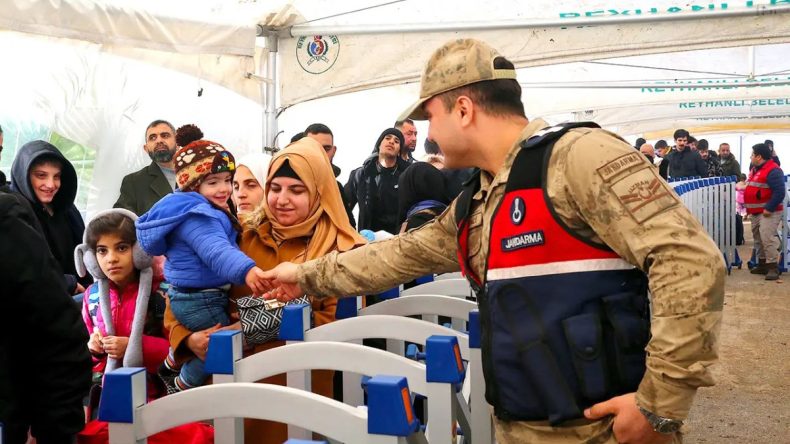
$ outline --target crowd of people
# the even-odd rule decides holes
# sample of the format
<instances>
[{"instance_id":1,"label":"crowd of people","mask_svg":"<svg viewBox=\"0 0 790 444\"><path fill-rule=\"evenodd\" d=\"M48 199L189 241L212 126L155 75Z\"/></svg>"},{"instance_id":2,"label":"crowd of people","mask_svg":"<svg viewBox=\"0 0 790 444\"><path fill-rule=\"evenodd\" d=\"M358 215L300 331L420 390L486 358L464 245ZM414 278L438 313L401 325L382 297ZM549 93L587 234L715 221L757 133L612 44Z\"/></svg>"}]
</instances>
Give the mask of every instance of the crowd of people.
<instances>
[{"instance_id":1,"label":"crowd of people","mask_svg":"<svg viewBox=\"0 0 790 444\"><path fill-rule=\"evenodd\" d=\"M751 221L757 264L750 273L764 275L766 280L779 280L780 239L776 234L780 225L783 213L783 203L787 191L780 162L775 150L773 141L769 139L752 147L748 176L742 172L740 164L731 151L730 145L724 142L719 145L718 154L709 148L707 139L697 139L684 129L677 129L673 135L675 145L670 147L665 140L658 140L654 146L642 138L636 139L635 148L645 155L649 162L657 166L660 175L665 179L703 178L727 176L737 176L736 219L736 245L742 245L744 241L743 217L748 217Z\"/></svg>"},{"instance_id":2,"label":"crowd of people","mask_svg":"<svg viewBox=\"0 0 790 444\"><path fill-rule=\"evenodd\" d=\"M155 120L146 127L143 148L152 163L122 178L115 208L98 212L85 224L74 204L78 180L72 164L50 143L36 139L17 150L8 185L3 186L5 235L17 241L2 244L6 258L12 258L11 249L21 241L45 245L36 258L15 264L26 269L14 278L27 280L50 259L55 261L40 278L47 280L47 292L36 296L47 309L35 315L42 320L63 311L62 322L52 322L43 330L65 340L59 351L70 353L71 368L40 387L54 389L49 382L59 384L60 398L38 397L37 392L15 394L12 411L3 414L6 442L19 442L29 431L43 443L48 442L38 420L46 421L55 436L72 436L84 426L83 397L88 408L88 419L94 419L103 373L122 366L145 366L149 376L148 392L151 399L202 385L207 381L203 366L210 334L221 329L240 329L251 338L256 335L240 316L237 301L262 292L260 274L283 261L307 261L334 251L347 251L367 242L355 229L395 233L421 225L440 213L459 191L467 171L443 171L441 152L435 147L429 162L417 162L413 155L418 135L413 121L406 119L383 131L362 167L354 171L345 187L335 180L341 171L331 162L337 149L331 129L321 123L312 124L295 136L290 146L273 156L255 152L236 159L228 149L207 138L195 124L177 128L166 120ZM287 439L284 425L248 420L248 442L282 442ZM312 300L315 326L335 321L336 299ZM312 390L333 397L333 373L315 370ZM260 343L247 343L246 353L251 354L284 344L272 340ZM62 296L70 294L83 319L72 310L62 306ZM358 204L360 217L355 221L352 210ZM282 376L266 381L284 385ZM35 363L43 369L51 368L47 362ZM54 364L62 356L47 356ZM431 189L423 187L429 177ZM63 272L56 279L51 272ZM48 414L37 416L45 408Z\"/></svg>"},{"instance_id":3,"label":"crowd of people","mask_svg":"<svg viewBox=\"0 0 790 444\"><path fill-rule=\"evenodd\" d=\"M121 366L144 366L152 399L206 384L204 365L210 334L219 330L242 330L246 356L283 345L244 315L261 304L303 298L312 305L314 326L334 322L338 296L376 293L427 274L463 270L482 305L487 399L493 405L499 442L544 442L559 437L570 442L613 439L663 443L675 439L698 387L712 384L707 367L716 360L715 344L698 333L718 330L723 294L723 264L717 248L661 179L741 173L726 143L717 154L682 130L674 132L675 145L638 143L649 162L616 137L599 129L526 120L513 64L483 42L465 39L450 42L434 54L423 77L420 101L380 134L369 155L343 185L336 181L341 171L332 163L337 150L331 129L322 123L311 124L276 155L253 154L238 157L190 123L177 128L163 119L146 126L143 149L152 163L123 178L115 207L98 213L85 225L74 205L78 181L72 164L51 144L38 140L23 144L12 163L10 186L0 191L0 255L4 280L16 297L4 297L2 313L15 339L4 341L0 385L5 443L24 442L29 431L41 444L67 442L86 425L83 402L90 390L88 420L105 372ZM775 231L783 195L774 186L781 171L767 144L753 147L752 168L744 192L744 205L759 236ZM245 442L283 443L288 437L285 425L257 420L245 421ZM766 278L777 275L772 239L755 241ZM334 389L332 371L313 371L313 392L332 397ZM415 159L417 132L413 118L431 122L424 160ZM659 190L637 206L628 192L656 179ZM363 230L401 236L367 245ZM569 347L593 349L583 369ZM540 332L511 320L529 318L546 328ZM648 277L653 294L652 318L647 316ZM600 343L589 342L590 331L604 330ZM263 381L285 385L283 374Z\"/></svg>"}]
</instances>

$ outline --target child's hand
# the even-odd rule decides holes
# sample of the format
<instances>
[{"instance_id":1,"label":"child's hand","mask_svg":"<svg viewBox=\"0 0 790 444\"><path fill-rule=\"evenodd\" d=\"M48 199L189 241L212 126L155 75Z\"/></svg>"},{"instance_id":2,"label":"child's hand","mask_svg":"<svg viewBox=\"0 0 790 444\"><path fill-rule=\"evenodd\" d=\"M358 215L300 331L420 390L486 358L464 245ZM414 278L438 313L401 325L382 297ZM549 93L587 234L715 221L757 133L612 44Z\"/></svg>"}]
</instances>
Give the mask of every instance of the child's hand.
<instances>
[{"instance_id":1,"label":"child's hand","mask_svg":"<svg viewBox=\"0 0 790 444\"><path fill-rule=\"evenodd\" d=\"M263 278L264 274L263 270L256 266L251 269L247 274L245 278L245 282L251 290L255 296L260 296L266 291L268 286L268 282Z\"/></svg>"},{"instance_id":2,"label":"child's hand","mask_svg":"<svg viewBox=\"0 0 790 444\"><path fill-rule=\"evenodd\" d=\"M91 353L95 355L101 355L105 353L102 343L102 337L101 333L98 328L99 327L94 327L93 332L91 335L87 345Z\"/></svg>"},{"instance_id":3,"label":"child's hand","mask_svg":"<svg viewBox=\"0 0 790 444\"><path fill-rule=\"evenodd\" d=\"M109 357L114 359L119 360L123 359L128 343L128 337L111 336L107 336L102 340L102 344L105 351Z\"/></svg>"},{"instance_id":4,"label":"child's hand","mask_svg":"<svg viewBox=\"0 0 790 444\"><path fill-rule=\"evenodd\" d=\"M186 342L187 346L200 360L205 361L207 351L209 342L209 338L211 334L217 331L222 327L221 324L217 324L210 328L196 332L194 332L188 336Z\"/></svg>"}]
</instances>

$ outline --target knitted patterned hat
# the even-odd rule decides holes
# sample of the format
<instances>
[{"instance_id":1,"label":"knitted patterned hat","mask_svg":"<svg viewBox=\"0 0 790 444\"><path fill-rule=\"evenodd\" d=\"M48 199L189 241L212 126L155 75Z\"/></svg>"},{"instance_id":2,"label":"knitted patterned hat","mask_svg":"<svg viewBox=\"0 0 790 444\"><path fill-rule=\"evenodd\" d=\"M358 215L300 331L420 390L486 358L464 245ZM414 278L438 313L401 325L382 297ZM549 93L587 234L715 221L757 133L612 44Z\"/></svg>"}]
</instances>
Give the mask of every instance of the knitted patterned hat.
<instances>
[{"instance_id":1,"label":"knitted patterned hat","mask_svg":"<svg viewBox=\"0 0 790 444\"><path fill-rule=\"evenodd\" d=\"M176 152L174 159L175 163L176 183L181 191L195 191L209 174L235 171L235 160L232 154L218 143L202 139L204 133L196 126L191 124L183 126L177 130L176 138L178 145L182 147Z\"/></svg>"}]
</instances>

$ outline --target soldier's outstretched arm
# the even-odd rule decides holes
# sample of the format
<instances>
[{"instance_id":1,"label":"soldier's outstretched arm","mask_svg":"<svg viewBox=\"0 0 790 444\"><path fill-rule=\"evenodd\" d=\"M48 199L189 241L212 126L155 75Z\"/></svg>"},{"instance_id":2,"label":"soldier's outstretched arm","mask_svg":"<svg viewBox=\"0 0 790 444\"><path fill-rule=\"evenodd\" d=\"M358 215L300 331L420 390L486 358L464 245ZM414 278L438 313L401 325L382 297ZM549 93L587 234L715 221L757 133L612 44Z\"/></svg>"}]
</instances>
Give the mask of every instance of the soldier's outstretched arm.
<instances>
[{"instance_id":1,"label":"soldier's outstretched arm","mask_svg":"<svg viewBox=\"0 0 790 444\"><path fill-rule=\"evenodd\" d=\"M565 201L556 209L570 227L580 227L581 234L605 243L624 258L648 274L652 301L651 339L647 347L647 369L636 395L636 403L659 416L681 420L686 418L697 388L714 384L709 368L717 359L717 345L723 304L725 265L720 251L701 225L685 207L674 192L641 155L622 140L605 131L597 130L581 135L568 134L558 141L549 171L549 183L564 182L564 186L550 186L555 192L552 200Z\"/></svg>"},{"instance_id":2,"label":"soldier's outstretched arm","mask_svg":"<svg viewBox=\"0 0 790 444\"><path fill-rule=\"evenodd\" d=\"M454 212L455 204L451 204L447 210L433 221L426 224L419 228L384 241L378 241L344 253L333 252L326 256L300 265L297 270L298 285L308 294L315 296L342 296L372 294L386 290L400 284L431 273L442 273L458 271L459 267L456 253L456 227L454 221Z\"/></svg>"}]
</instances>

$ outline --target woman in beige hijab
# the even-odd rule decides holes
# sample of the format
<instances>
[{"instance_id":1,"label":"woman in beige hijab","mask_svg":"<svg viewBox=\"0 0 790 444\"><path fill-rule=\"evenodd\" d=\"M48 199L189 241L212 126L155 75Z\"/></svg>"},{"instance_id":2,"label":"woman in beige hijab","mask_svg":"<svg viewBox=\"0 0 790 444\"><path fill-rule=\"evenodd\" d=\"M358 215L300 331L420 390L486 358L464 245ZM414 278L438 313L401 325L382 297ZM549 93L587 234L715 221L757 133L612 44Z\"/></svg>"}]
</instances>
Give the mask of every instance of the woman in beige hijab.
<instances>
[{"instance_id":1,"label":"woman in beige hijab","mask_svg":"<svg viewBox=\"0 0 790 444\"><path fill-rule=\"evenodd\" d=\"M257 266L266 270L286 261L298 263L320 257L333 251L346 251L364 244L365 240L351 227L327 156L321 145L311 138L303 138L287 147L272 158L266 178L264 200L258 210L247 217L239 245L241 250L255 261ZM281 443L287 440L287 429L284 424L248 419L245 423L245 443ZM176 324L175 319L167 312L165 322L170 331L171 344L175 350L198 350L203 341L204 332L193 333ZM335 298L312 300L314 324L318 326L334 321L337 302ZM332 371L313 371L312 388L314 393L333 397ZM235 286L230 290L231 306L235 312L235 299L252 294L247 286ZM247 354L252 354L285 344L281 341L273 341L253 347ZM286 385L284 374L258 382Z\"/></svg>"}]
</instances>

